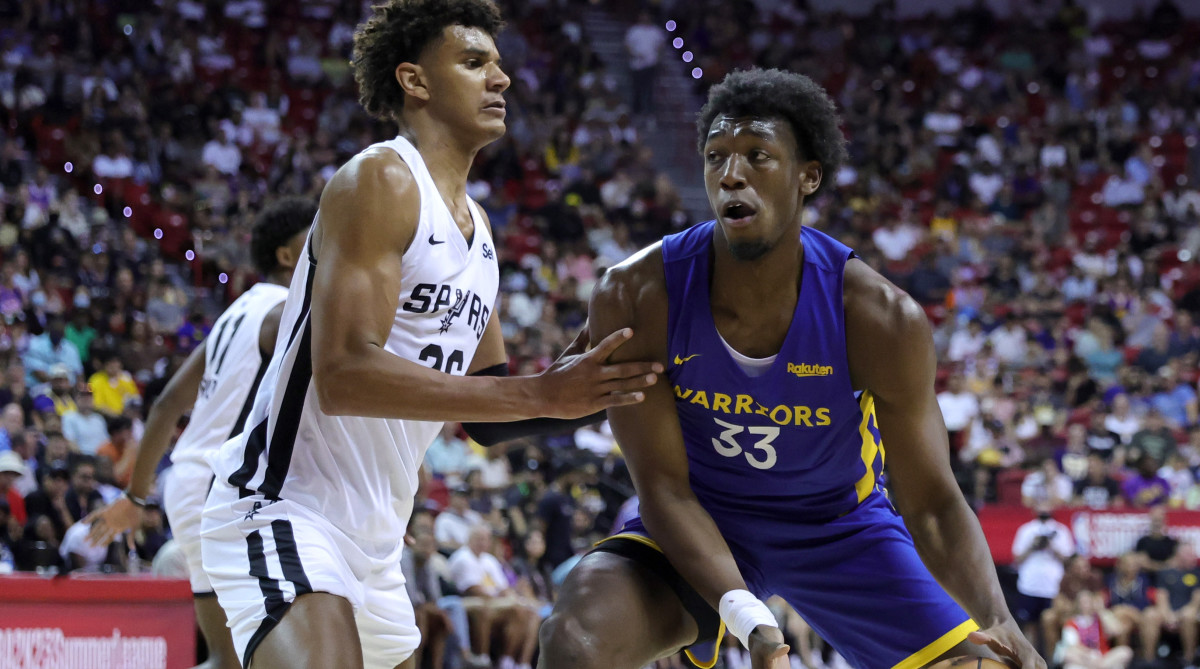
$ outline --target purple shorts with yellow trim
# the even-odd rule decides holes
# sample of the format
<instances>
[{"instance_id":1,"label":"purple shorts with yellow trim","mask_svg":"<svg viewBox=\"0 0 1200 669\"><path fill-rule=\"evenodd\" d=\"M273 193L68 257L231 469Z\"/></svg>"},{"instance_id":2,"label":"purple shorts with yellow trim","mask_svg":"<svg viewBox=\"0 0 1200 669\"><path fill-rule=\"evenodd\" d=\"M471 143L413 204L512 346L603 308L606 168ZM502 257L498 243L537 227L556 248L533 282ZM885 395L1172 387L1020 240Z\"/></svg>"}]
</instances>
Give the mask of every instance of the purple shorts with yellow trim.
<instances>
[{"instance_id":1,"label":"purple shorts with yellow trim","mask_svg":"<svg viewBox=\"0 0 1200 669\"><path fill-rule=\"evenodd\" d=\"M719 509L708 509L727 541L749 589L764 600L773 594L781 596L854 667L861 669L913 669L922 667L966 639L978 626L936 582L919 557L905 524L882 494L872 493L857 508L842 516L827 522L808 524L789 519L772 520L723 517ZM617 534L649 537L639 516L630 520Z\"/></svg>"}]
</instances>

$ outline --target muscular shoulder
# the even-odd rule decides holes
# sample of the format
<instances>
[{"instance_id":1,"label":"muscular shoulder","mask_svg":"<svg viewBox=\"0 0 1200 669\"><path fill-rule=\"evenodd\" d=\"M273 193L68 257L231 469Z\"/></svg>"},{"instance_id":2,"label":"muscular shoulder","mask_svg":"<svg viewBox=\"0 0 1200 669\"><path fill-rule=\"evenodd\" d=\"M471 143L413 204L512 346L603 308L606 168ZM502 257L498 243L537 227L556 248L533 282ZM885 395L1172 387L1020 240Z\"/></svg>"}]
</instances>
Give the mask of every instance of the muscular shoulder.
<instances>
[{"instance_id":1,"label":"muscular shoulder","mask_svg":"<svg viewBox=\"0 0 1200 669\"><path fill-rule=\"evenodd\" d=\"M599 281L592 298L592 307L611 308L620 307L632 316L654 310L660 305L665 311L666 299L664 268L660 241L645 248L621 263L609 269Z\"/></svg>"},{"instance_id":2,"label":"muscular shoulder","mask_svg":"<svg viewBox=\"0 0 1200 669\"><path fill-rule=\"evenodd\" d=\"M410 168L394 151L383 149L372 149L359 154L340 167L322 191L315 246L326 236L339 233L349 228L378 232L381 237L395 235L402 239L405 249L415 231L420 208L419 190Z\"/></svg>"},{"instance_id":3,"label":"muscular shoulder","mask_svg":"<svg viewBox=\"0 0 1200 669\"><path fill-rule=\"evenodd\" d=\"M667 314L667 297L661 243L654 243L607 271L598 283L592 295L589 316L592 343L596 344L610 333L624 327L634 327L634 339L618 352L636 348L650 352L661 338L664 351Z\"/></svg>"},{"instance_id":4,"label":"muscular shoulder","mask_svg":"<svg viewBox=\"0 0 1200 669\"><path fill-rule=\"evenodd\" d=\"M932 342L932 334L925 312L914 299L860 260L851 260L845 266L843 296L848 354L853 382L856 388L880 392L899 385L902 381L894 377L898 374L923 373L936 364Z\"/></svg>"},{"instance_id":5,"label":"muscular shoulder","mask_svg":"<svg viewBox=\"0 0 1200 669\"><path fill-rule=\"evenodd\" d=\"M885 331L878 334L886 336L890 333L903 334L911 328L929 328L924 311L914 299L862 261L854 259L847 262L844 272L843 298L848 326L860 326L866 328L879 328Z\"/></svg>"}]
</instances>

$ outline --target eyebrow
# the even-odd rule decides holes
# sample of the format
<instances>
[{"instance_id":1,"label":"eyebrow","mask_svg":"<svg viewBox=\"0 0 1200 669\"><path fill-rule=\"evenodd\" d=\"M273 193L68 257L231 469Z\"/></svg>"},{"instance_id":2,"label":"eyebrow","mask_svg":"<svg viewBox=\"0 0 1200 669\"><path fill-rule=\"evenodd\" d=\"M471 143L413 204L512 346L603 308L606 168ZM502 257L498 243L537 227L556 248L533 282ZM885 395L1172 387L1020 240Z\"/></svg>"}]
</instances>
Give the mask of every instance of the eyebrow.
<instances>
[{"instance_id":1,"label":"eyebrow","mask_svg":"<svg viewBox=\"0 0 1200 669\"><path fill-rule=\"evenodd\" d=\"M768 131L758 129L753 126L744 126L737 134L747 134L766 141L777 141L777 137L775 133ZM718 128L711 131L705 141L713 139L719 136L731 134L723 128Z\"/></svg>"},{"instance_id":2,"label":"eyebrow","mask_svg":"<svg viewBox=\"0 0 1200 669\"><path fill-rule=\"evenodd\" d=\"M476 47L467 47L462 50L461 54L465 56L474 56L486 59L494 59L494 60L498 66L502 64L502 60L500 56L494 52Z\"/></svg>"}]
</instances>

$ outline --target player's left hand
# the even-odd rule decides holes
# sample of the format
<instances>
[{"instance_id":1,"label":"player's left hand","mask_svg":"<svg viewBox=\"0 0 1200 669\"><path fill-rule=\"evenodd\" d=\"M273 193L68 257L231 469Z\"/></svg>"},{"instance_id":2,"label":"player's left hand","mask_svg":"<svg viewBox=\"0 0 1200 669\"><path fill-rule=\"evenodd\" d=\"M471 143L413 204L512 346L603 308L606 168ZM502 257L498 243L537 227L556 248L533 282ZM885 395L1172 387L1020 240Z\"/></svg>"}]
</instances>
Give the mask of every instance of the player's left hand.
<instances>
[{"instance_id":1,"label":"player's left hand","mask_svg":"<svg viewBox=\"0 0 1200 669\"><path fill-rule=\"evenodd\" d=\"M122 496L106 507L95 511L84 518L82 522L91 524L88 535L88 541L94 546L106 546L118 535L131 529L140 521L140 509L127 498Z\"/></svg>"},{"instance_id":2,"label":"player's left hand","mask_svg":"<svg viewBox=\"0 0 1200 669\"><path fill-rule=\"evenodd\" d=\"M987 629L969 633L968 640L976 645L985 645L999 656L1008 664L1019 669L1047 669L1046 662L1034 649L1014 621L1010 619L1004 623Z\"/></svg>"}]
</instances>

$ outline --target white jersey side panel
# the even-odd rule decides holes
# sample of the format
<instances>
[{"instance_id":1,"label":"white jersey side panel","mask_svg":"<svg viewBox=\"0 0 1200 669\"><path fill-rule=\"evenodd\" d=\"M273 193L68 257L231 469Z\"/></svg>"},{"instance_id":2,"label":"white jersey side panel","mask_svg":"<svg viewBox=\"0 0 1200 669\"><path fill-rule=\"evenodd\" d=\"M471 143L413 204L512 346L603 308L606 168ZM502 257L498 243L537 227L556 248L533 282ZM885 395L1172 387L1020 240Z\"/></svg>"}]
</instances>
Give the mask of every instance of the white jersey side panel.
<instances>
[{"instance_id":1,"label":"white jersey side panel","mask_svg":"<svg viewBox=\"0 0 1200 669\"><path fill-rule=\"evenodd\" d=\"M442 426L437 422L326 415L320 409L312 381L310 302L317 261L308 243L292 280L274 354L242 435L224 444L210 461L217 475L243 491L243 495L260 494L268 499L287 499L316 510L370 552L388 553L403 539L417 485L418 468L426 450ZM373 146L395 150L410 168L422 198L416 235L403 257L399 301L385 351L450 374L463 375L469 367L497 299L499 278L493 240L473 202L470 207L476 230L469 244L455 223L415 147L400 137Z\"/></svg>"},{"instance_id":2,"label":"white jersey side panel","mask_svg":"<svg viewBox=\"0 0 1200 669\"><path fill-rule=\"evenodd\" d=\"M266 314L286 298L288 291L286 287L265 282L256 284L235 300L215 322L206 344L204 373L188 424L172 452L172 463L193 462L205 464L205 456L242 431L251 409L257 389L266 371L269 360L262 357L259 345L260 332Z\"/></svg>"}]
</instances>

